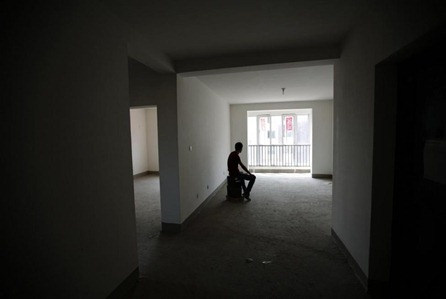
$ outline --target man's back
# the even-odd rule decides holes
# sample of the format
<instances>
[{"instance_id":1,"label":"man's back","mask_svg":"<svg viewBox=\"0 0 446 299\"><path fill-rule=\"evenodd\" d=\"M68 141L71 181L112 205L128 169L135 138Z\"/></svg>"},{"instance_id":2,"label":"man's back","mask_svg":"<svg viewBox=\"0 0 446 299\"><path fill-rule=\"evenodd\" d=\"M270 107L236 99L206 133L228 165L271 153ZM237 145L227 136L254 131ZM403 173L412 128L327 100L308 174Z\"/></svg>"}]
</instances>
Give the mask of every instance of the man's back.
<instances>
[{"instance_id":1,"label":"man's back","mask_svg":"<svg viewBox=\"0 0 446 299\"><path fill-rule=\"evenodd\" d=\"M239 175L240 173L238 166L240 162L240 158L238 152L236 151L232 151L228 158L227 164L229 173L229 176L234 177Z\"/></svg>"}]
</instances>

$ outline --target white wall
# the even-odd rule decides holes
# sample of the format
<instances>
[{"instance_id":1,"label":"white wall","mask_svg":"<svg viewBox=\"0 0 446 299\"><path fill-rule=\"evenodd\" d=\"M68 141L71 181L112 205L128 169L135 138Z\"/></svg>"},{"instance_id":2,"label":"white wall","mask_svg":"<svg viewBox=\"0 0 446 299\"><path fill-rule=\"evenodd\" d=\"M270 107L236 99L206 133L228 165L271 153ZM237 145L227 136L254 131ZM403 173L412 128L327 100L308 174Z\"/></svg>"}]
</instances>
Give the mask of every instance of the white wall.
<instances>
[{"instance_id":1,"label":"white wall","mask_svg":"<svg viewBox=\"0 0 446 299\"><path fill-rule=\"evenodd\" d=\"M151 108L140 108L130 109L131 128L132 150L132 155L133 175L144 173L148 171L159 171L158 144L157 109L155 107Z\"/></svg>"},{"instance_id":2,"label":"white wall","mask_svg":"<svg viewBox=\"0 0 446 299\"><path fill-rule=\"evenodd\" d=\"M181 203L181 220L183 221L227 178L227 157L230 152L230 145L229 104L218 97L200 81L194 77L184 78L179 75L177 77L178 87L178 135Z\"/></svg>"},{"instance_id":3,"label":"white wall","mask_svg":"<svg viewBox=\"0 0 446 299\"><path fill-rule=\"evenodd\" d=\"M129 72L129 82L130 106L134 107L157 106L157 112L159 155L160 181L161 217L164 224L180 224L179 168L178 163L178 140L177 109L177 83L175 74L162 74L152 70L146 66L133 59L129 58L128 62Z\"/></svg>"},{"instance_id":4,"label":"white wall","mask_svg":"<svg viewBox=\"0 0 446 299\"><path fill-rule=\"evenodd\" d=\"M149 171L155 171L155 172L159 171L159 167L158 144L158 129L157 108L147 108L146 111L146 120L147 142L148 168L146 169Z\"/></svg>"},{"instance_id":5,"label":"white wall","mask_svg":"<svg viewBox=\"0 0 446 299\"><path fill-rule=\"evenodd\" d=\"M313 110L313 160L312 174L333 174L333 101L329 101L316 106Z\"/></svg>"},{"instance_id":6,"label":"white wall","mask_svg":"<svg viewBox=\"0 0 446 299\"><path fill-rule=\"evenodd\" d=\"M377 1L367 12L363 17L361 24L352 30L344 45L339 65L335 66L334 134L335 138L332 228L340 238L367 277L369 271L369 261L372 181L374 107L374 87L375 65L413 40L437 24L444 15L444 11L439 10L431 1L391 1L381 2Z\"/></svg>"},{"instance_id":7,"label":"white wall","mask_svg":"<svg viewBox=\"0 0 446 299\"><path fill-rule=\"evenodd\" d=\"M147 141L146 116L146 109L130 109L131 130L132 150L132 155L133 175L142 173L148 171L148 156Z\"/></svg>"},{"instance_id":8,"label":"white wall","mask_svg":"<svg viewBox=\"0 0 446 299\"><path fill-rule=\"evenodd\" d=\"M231 150L235 143L239 141L246 145L248 144L247 133L247 111L264 110L293 109L312 109L313 128L312 139L313 137L312 159L312 173L317 174L332 174L333 168L333 157L333 100L324 100L322 101L306 101L274 103L249 104L239 105L230 105L231 133ZM240 155L243 162L247 165L247 152L245 149Z\"/></svg>"}]
</instances>

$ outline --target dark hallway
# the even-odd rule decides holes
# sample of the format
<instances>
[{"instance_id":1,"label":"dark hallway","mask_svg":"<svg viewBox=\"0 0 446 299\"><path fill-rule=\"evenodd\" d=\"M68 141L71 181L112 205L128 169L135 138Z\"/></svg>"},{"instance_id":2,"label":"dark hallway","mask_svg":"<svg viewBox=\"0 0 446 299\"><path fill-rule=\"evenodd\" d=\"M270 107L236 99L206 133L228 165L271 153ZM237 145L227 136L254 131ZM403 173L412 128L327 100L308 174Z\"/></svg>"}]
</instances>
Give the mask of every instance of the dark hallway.
<instances>
[{"instance_id":1,"label":"dark hallway","mask_svg":"<svg viewBox=\"0 0 446 299\"><path fill-rule=\"evenodd\" d=\"M220 190L182 234L153 234L147 230L147 235L139 234L139 242L144 249L142 258L140 257L140 278L132 298L344 298L368 298L363 287L355 276L346 259L334 242L330 234L332 181L312 179L309 174L259 174L253 190L251 202L235 203L225 201L226 191L225 186ZM146 188L155 178L148 176L135 181L135 190L137 205L143 193L140 188ZM153 200L155 206L157 201L156 196Z\"/></svg>"}]
</instances>

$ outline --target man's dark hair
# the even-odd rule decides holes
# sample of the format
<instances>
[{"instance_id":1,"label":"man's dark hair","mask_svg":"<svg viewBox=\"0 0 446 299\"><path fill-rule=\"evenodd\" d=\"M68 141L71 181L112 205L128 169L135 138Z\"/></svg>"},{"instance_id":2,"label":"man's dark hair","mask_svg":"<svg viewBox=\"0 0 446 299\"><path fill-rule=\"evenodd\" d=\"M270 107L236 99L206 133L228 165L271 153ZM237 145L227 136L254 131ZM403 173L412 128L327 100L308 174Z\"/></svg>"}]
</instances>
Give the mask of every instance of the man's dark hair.
<instances>
[{"instance_id":1,"label":"man's dark hair","mask_svg":"<svg viewBox=\"0 0 446 299\"><path fill-rule=\"evenodd\" d=\"M243 148L243 144L241 142L237 142L235 145L235 150L241 150Z\"/></svg>"}]
</instances>

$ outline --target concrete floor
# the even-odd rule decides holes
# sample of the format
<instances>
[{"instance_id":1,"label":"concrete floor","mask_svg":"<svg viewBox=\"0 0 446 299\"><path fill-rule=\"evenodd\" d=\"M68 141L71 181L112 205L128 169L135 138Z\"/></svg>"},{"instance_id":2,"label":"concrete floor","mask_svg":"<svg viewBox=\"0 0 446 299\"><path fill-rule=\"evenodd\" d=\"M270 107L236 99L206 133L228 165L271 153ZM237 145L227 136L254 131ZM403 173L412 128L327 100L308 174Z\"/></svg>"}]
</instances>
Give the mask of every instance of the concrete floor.
<instances>
[{"instance_id":1,"label":"concrete floor","mask_svg":"<svg viewBox=\"0 0 446 299\"><path fill-rule=\"evenodd\" d=\"M332 239L330 233L332 184L330 180L312 179L309 174L257 174L257 180L251 194L252 202L232 203L225 200L226 188L221 189L184 232L177 234L160 234L159 189L158 176L148 176L135 179L135 185L140 273L140 279L134 290L132 298L329 298L369 298L359 281L354 275L345 258Z\"/></svg>"}]
</instances>

